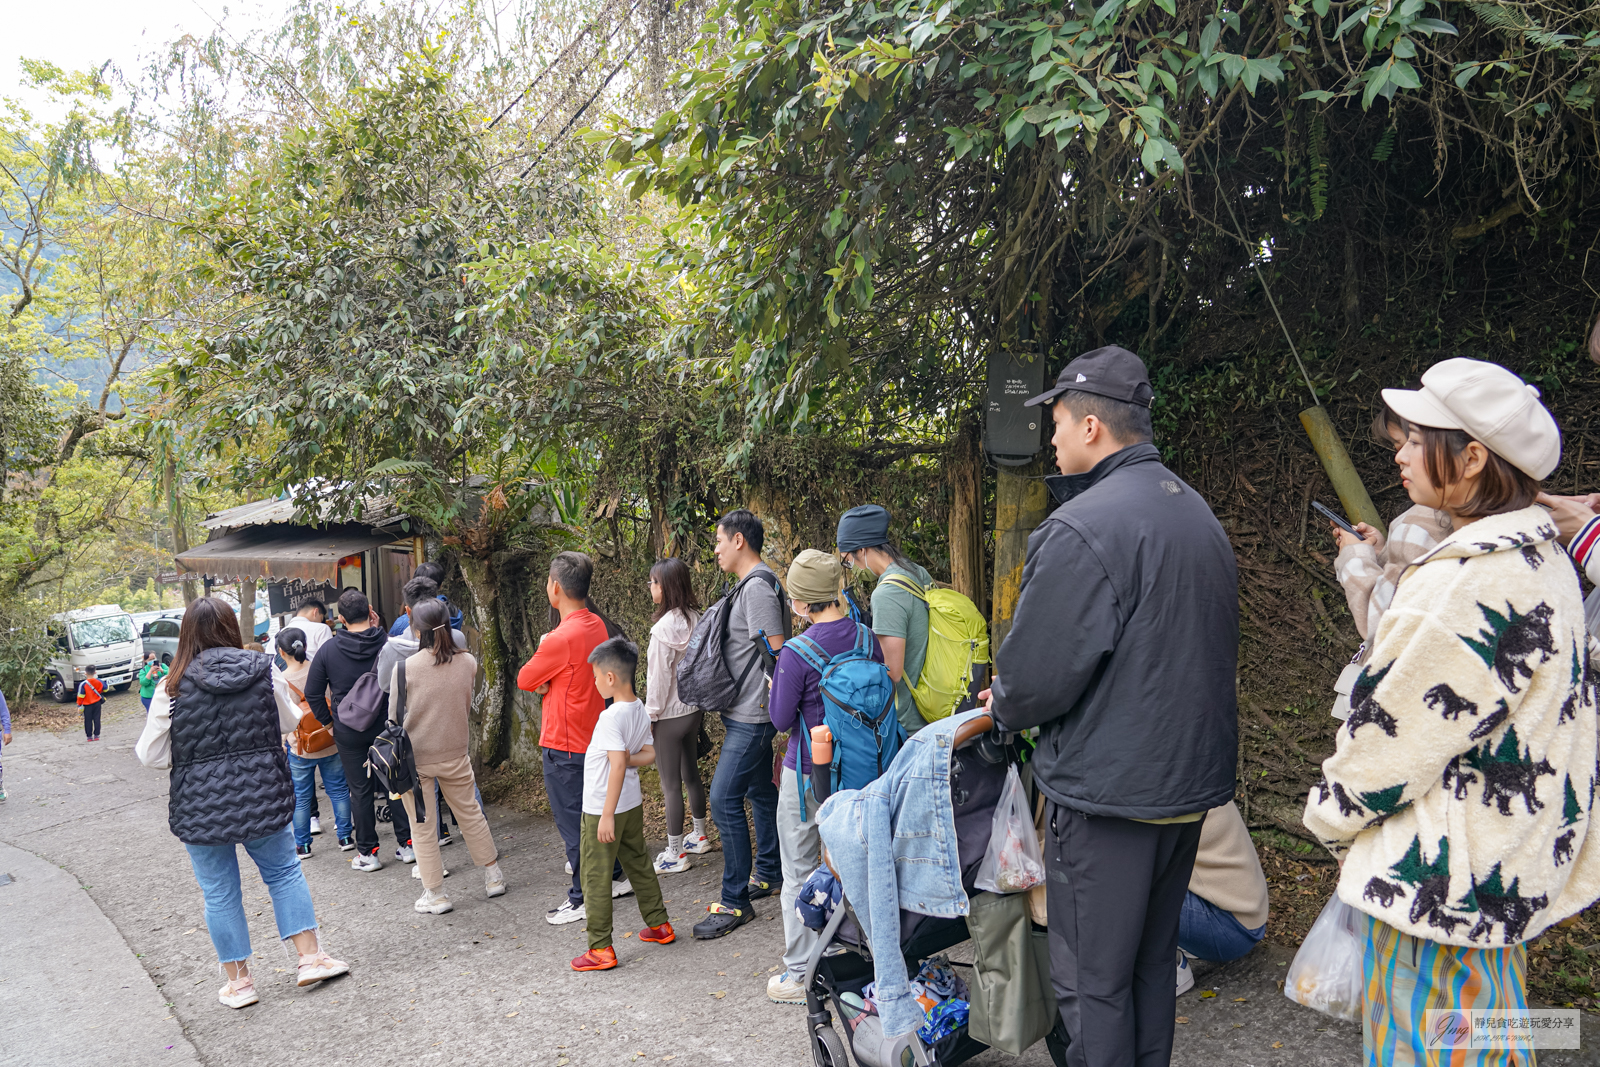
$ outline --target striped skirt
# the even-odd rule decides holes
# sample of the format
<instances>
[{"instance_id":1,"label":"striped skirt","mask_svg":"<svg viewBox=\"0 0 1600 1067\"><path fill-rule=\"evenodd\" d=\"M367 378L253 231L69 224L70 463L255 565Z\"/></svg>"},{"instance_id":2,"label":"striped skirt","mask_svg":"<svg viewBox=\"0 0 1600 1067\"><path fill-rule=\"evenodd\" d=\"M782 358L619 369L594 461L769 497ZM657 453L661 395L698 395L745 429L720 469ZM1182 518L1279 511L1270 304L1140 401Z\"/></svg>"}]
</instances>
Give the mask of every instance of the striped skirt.
<instances>
[{"instance_id":1,"label":"striped skirt","mask_svg":"<svg viewBox=\"0 0 1600 1067\"><path fill-rule=\"evenodd\" d=\"M1368 935L1364 960L1365 996L1363 1019L1365 1065L1378 1067L1533 1067L1533 1054L1504 1049L1429 1049L1425 1043L1424 1012L1431 1009L1525 1009L1526 948L1522 943L1508 948L1478 949L1442 944L1408 935L1367 915Z\"/></svg>"}]
</instances>

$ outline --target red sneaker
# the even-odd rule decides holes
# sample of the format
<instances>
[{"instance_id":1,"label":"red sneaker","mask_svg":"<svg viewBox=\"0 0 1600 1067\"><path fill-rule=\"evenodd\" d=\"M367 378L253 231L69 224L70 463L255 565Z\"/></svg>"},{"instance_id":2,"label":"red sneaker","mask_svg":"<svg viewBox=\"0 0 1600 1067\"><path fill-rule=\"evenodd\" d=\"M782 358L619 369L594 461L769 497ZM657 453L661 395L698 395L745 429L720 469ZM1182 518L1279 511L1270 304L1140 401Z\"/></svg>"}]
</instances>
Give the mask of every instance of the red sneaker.
<instances>
[{"instance_id":1,"label":"red sneaker","mask_svg":"<svg viewBox=\"0 0 1600 1067\"><path fill-rule=\"evenodd\" d=\"M638 933L638 940L661 944L668 944L675 941L675 934L669 921L658 926L645 928Z\"/></svg>"},{"instance_id":2,"label":"red sneaker","mask_svg":"<svg viewBox=\"0 0 1600 1067\"><path fill-rule=\"evenodd\" d=\"M571 961L572 968L577 971L596 971L616 968L618 963L614 948L608 946L597 950L592 949Z\"/></svg>"}]
</instances>

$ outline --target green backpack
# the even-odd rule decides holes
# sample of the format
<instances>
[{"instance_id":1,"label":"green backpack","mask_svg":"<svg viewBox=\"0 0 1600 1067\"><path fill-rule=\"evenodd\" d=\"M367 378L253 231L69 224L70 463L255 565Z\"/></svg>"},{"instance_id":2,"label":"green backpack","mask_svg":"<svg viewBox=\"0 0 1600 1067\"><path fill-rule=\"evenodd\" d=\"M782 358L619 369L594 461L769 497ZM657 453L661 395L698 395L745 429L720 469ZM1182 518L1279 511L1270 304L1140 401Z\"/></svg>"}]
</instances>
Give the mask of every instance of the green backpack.
<instances>
[{"instance_id":1,"label":"green backpack","mask_svg":"<svg viewBox=\"0 0 1600 1067\"><path fill-rule=\"evenodd\" d=\"M975 665L989 663L990 649L986 622L970 599L954 589L936 587L926 590L909 577L899 574L885 574L881 580L901 587L926 604L928 611L928 645L921 673L911 691L921 717L931 723L950 716L969 693Z\"/></svg>"}]
</instances>

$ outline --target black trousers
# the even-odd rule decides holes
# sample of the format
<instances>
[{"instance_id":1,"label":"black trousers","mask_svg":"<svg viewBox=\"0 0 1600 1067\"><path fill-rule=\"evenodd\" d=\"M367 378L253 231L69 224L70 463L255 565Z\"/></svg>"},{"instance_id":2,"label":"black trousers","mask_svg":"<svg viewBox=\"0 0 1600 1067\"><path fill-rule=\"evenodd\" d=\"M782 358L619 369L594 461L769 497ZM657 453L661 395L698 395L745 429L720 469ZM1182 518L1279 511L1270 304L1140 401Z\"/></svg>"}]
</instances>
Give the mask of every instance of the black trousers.
<instances>
[{"instance_id":1,"label":"black trousers","mask_svg":"<svg viewBox=\"0 0 1600 1067\"><path fill-rule=\"evenodd\" d=\"M384 726L381 721L368 731L359 734L335 724L333 732L340 760L349 788L353 828L358 853L365 855L376 854L379 847L374 802L388 804L387 796L379 796L377 779L369 776L366 766L370 745ZM401 803L389 805L397 844L409 844L412 836L409 820Z\"/></svg>"},{"instance_id":2,"label":"black trousers","mask_svg":"<svg viewBox=\"0 0 1600 1067\"><path fill-rule=\"evenodd\" d=\"M542 748L542 768L547 798L565 849L566 857L572 868L572 881L568 891L569 902L575 907L584 904L581 863L582 809L585 753ZM613 864L613 882L625 877L619 860Z\"/></svg>"},{"instance_id":3,"label":"black trousers","mask_svg":"<svg viewBox=\"0 0 1600 1067\"><path fill-rule=\"evenodd\" d=\"M95 738L99 736L101 728L101 720L103 705L103 700L95 703L81 706L86 738Z\"/></svg>"},{"instance_id":4,"label":"black trousers","mask_svg":"<svg viewBox=\"0 0 1600 1067\"><path fill-rule=\"evenodd\" d=\"M1063 1022L1071 1039L1066 1062L1075 1067L1168 1067L1172 1053L1176 997L1175 969L1180 916L1199 841L1201 822L1154 825L1119 818L1090 816L1047 801L1046 867L1052 978Z\"/></svg>"}]
</instances>

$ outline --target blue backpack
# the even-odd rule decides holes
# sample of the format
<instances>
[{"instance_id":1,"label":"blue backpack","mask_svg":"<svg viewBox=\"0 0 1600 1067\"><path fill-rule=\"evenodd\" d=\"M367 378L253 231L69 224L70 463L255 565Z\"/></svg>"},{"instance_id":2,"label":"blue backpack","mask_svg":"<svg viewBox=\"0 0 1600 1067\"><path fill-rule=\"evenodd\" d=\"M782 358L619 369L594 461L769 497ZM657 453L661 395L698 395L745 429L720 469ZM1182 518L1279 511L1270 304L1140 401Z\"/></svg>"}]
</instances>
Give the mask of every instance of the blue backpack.
<instances>
[{"instance_id":1,"label":"blue backpack","mask_svg":"<svg viewBox=\"0 0 1600 1067\"><path fill-rule=\"evenodd\" d=\"M832 658L815 642L801 634L786 643L805 663L821 675L820 685L824 708L824 722L833 736L831 791L862 788L888 769L907 737L895 714L895 686L885 666L871 658L874 639L870 630L857 622L855 645ZM809 731L802 720L797 730L808 760L811 756ZM802 821L807 819L804 777L797 773Z\"/></svg>"}]
</instances>

